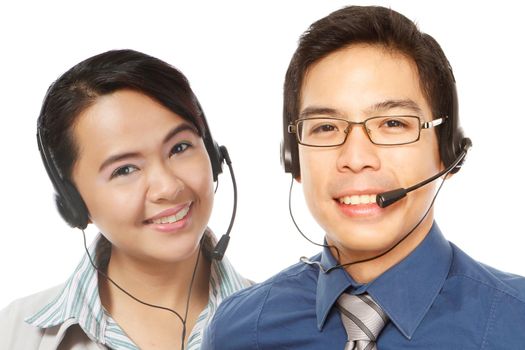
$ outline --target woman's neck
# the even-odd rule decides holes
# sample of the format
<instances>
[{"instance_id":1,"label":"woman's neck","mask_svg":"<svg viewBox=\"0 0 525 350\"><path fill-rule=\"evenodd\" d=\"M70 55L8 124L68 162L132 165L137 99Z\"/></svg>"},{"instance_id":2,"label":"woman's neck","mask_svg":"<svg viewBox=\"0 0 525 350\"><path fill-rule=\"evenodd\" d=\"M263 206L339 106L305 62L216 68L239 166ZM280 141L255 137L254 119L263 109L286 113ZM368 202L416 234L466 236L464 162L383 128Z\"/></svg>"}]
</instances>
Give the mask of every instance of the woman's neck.
<instances>
[{"instance_id":1,"label":"woman's neck","mask_svg":"<svg viewBox=\"0 0 525 350\"><path fill-rule=\"evenodd\" d=\"M167 308L175 311L184 319L187 310L186 336L189 336L198 316L207 305L209 292L210 262L201 254L197 251L189 258L184 261L169 265L149 264L133 261L119 255L118 252L112 251L107 270L108 276L126 291L143 302ZM136 344L141 348L147 349L147 339L153 337L159 341L173 345L172 341L180 343L180 339L182 332L182 323L176 315L168 311L144 305L125 294L103 276L99 280L99 289L102 304L113 318ZM195 275L188 305L188 295L194 271Z\"/></svg>"},{"instance_id":2,"label":"woman's neck","mask_svg":"<svg viewBox=\"0 0 525 350\"><path fill-rule=\"evenodd\" d=\"M108 264L107 273L110 278L131 294L140 299L145 299L154 304L162 304L163 306L172 308L180 304L181 299L186 299L194 271L195 271L195 278L193 288L193 293L199 294L199 288L204 286L206 294L207 292L209 277L209 262L196 250L194 254L185 260L174 263L166 263L137 261L124 255L113 249L111 253L111 257ZM112 283L108 284L110 290L118 290ZM123 293L121 296L115 293L116 298L124 297L130 298ZM198 266L195 266L197 262L199 256Z\"/></svg>"}]
</instances>

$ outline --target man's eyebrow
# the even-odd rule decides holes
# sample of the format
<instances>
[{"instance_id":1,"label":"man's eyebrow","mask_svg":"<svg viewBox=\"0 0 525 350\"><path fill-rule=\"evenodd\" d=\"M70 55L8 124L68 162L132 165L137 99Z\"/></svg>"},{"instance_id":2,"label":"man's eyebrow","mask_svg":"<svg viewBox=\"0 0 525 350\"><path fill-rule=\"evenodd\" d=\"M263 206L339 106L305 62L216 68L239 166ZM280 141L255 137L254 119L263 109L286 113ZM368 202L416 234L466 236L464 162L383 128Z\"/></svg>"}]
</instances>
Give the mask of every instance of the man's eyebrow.
<instances>
[{"instance_id":1,"label":"man's eyebrow","mask_svg":"<svg viewBox=\"0 0 525 350\"><path fill-rule=\"evenodd\" d=\"M374 112L387 111L391 109L397 108L401 108L410 110L414 112L419 115L423 114L421 107L414 101L410 99L402 99L398 100L386 100L375 104L368 108L369 111L373 113Z\"/></svg>"},{"instance_id":2,"label":"man's eyebrow","mask_svg":"<svg viewBox=\"0 0 525 350\"><path fill-rule=\"evenodd\" d=\"M124 152L126 153L121 153L109 156L101 165L99 168L99 172L100 172L111 164L120 161L124 159L138 157L140 156L140 152ZM182 123L171 130L167 133L162 142L164 144L168 143L173 137L182 132L188 130L198 135L199 135L197 128L192 125L188 123Z\"/></svg>"},{"instance_id":3,"label":"man's eyebrow","mask_svg":"<svg viewBox=\"0 0 525 350\"><path fill-rule=\"evenodd\" d=\"M410 99L392 99L379 102L367 108L366 111L370 114L387 111L391 109L400 108L409 110L413 112L418 115L423 114L423 111L419 105L414 101ZM327 107L313 106L309 106L299 113L299 118L308 118L314 116L326 116L340 118L344 118L345 115L336 109Z\"/></svg>"},{"instance_id":4,"label":"man's eyebrow","mask_svg":"<svg viewBox=\"0 0 525 350\"><path fill-rule=\"evenodd\" d=\"M325 116L338 117L342 117L342 114L338 111L336 109L325 107L309 106L299 113L299 118L307 118L313 116Z\"/></svg>"}]
</instances>

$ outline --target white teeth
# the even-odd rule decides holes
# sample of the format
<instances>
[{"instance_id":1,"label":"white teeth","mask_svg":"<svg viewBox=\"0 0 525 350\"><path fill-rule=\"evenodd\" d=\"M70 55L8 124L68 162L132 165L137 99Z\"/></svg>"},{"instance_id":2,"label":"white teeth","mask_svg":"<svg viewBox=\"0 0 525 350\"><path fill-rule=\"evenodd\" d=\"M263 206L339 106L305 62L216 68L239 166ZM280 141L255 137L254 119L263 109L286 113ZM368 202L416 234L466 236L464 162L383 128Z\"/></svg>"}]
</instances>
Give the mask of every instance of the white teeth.
<instances>
[{"instance_id":1,"label":"white teeth","mask_svg":"<svg viewBox=\"0 0 525 350\"><path fill-rule=\"evenodd\" d=\"M177 213L175 215L164 217L150 221L154 224L164 224L173 223L178 221L185 217L189 211L190 207L189 204L188 206L181 210Z\"/></svg>"},{"instance_id":2,"label":"white teeth","mask_svg":"<svg viewBox=\"0 0 525 350\"><path fill-rule=\"evenodd\" d=\"M360 200L362 204L366 204L370 203L370 195L361 195L360 198Z\"/></svg>"},{"instance_id":3,"label":"white teeth","mask_svg":"<svg viewBox=\"0 0 525 350\"><path fill-rule=\"evenodd\" d=\"M376 194L372 194L368 195L356 195L340 197L339 200L340 204L352 205L367 204L372 203L376 203Z\"/></svg>"}]
</instances>

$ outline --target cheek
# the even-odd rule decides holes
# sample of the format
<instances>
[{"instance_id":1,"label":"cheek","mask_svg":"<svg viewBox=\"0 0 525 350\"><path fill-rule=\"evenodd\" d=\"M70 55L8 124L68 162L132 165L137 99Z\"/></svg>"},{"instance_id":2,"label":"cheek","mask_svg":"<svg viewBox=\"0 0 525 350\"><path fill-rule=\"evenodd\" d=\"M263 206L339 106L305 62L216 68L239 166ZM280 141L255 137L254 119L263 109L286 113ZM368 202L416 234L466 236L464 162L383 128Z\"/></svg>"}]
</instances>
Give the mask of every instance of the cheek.
<instances>
[{"instance_id":1,"label":"cheek","mask_svg":"<svg viewBox=\"0 0 525 350\"><path fill-rule=\"evenodd\" d=\"M413 160L411 163L411 167L412 171L417 178L415 180L418 182L422 181L436 174L442 169L442 165L437 147L437 145L434 149L431 145L427 145L426 149L420 150L413 156ZM438 183L439 179L438 179L433 182L434 185Z\"/></svg>"},{"instance_id":2,"label":"cheek","mask_svg":"<svg viewBox=\"0 0 525 350\"><path fill-rule=\"evenodd\" d=\"M426 179L440 171L440 163L439 156L432 145L423 143L421 144L414 144L405 146L401 146L397 148L385 148L380 150L381 165L384 175L391 173L394 178L393 180L397 181L399 186L404 187L410 187Z\"/></svg>"},{"instance_id":3,"label":"cheek","mask_svg":"<svg viewBox=\"0 0 525 350\"><path fill-rule=\"evenodd\" d=\"M211 165L206 157L205 167L201 166L199 171L193 174L200 174L200 176L191 176L190 172L185 180L186 187L190 188L194 195L197 206L195 207L196 211L196 222L199 232L204 232L204 230L208 224L211 216L214 200L214 184L212 174Z\"/></svg>"},{"instance_id":4,"label":"cheek","mask_svg":"<svg viewBox=\"0 0 525 350\"><path fill-rule=\"evenodd\" d=\"M326 185L330 178L329 169L332 169L335 165L330 166L330 158L328 154L319 157L315 152L305 151L300 152L301 178L301 183L303 188L303 192L308 206L314 213L317 205L320 202L322 193L326 189Z\"/></svg>"},{"instance_id":5,"label":"cheek","mask_svg":"<svg viewBox=\"0 0 525 350\"><path fill-rule=\"evenodd\" d=\"M329 149L309 147L305 147L299 149L299 156L301 175L301 180L305 181L307 177L316 183L323 183L329 180L329 178L337 168L337 160L339 153L333 149Z\"/></svg>"},{"instance_id":6,"label":"cheek","mask_svg":"<svg viewBox=\"0 0 525 350\"><path fill-rule=\"evenodd\" d=\"M197 195L202 202L210 203L210 208L213 202L214 192L214 185L211 164L207 155L206 154L196 159L192 164L188 164L180 175L180 179Z\"/></svg>"},{"instance_id":7,"label":"cheek","mask_svg":"<svg viewBox=\"0 0 525 350\"><path fill-rule=\"evenodd\" d=\"M91 220L103 231L110 231L113 227L131 223L135 223L140 224L143 217L145 192L143 183L139 181L118 186L105 186L101 184L97 185L95 190L90 193L86 199L86 203L90 211Z\"/></svg>"}]
</instances>

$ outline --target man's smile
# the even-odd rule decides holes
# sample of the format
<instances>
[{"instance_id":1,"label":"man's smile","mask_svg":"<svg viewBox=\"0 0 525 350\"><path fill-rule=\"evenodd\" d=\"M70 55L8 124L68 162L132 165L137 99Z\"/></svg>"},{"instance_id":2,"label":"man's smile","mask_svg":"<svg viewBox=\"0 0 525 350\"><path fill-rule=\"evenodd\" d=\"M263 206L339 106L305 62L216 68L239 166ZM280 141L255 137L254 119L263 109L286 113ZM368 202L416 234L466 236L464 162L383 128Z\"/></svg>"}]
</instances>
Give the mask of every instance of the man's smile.
<instances>
[{"instance_id":1,"label":"man's smile","mask_svg":"<svg viewBox=\"0 0 525 350\"><path fill-rule=\"evenodd\" d=\"M377 194L363 194L361 195L357 195L345 196L338 198L338 200L340 204L353 205L365 204L376 203L376 198Z\"/></svg>"}]
</instances>

